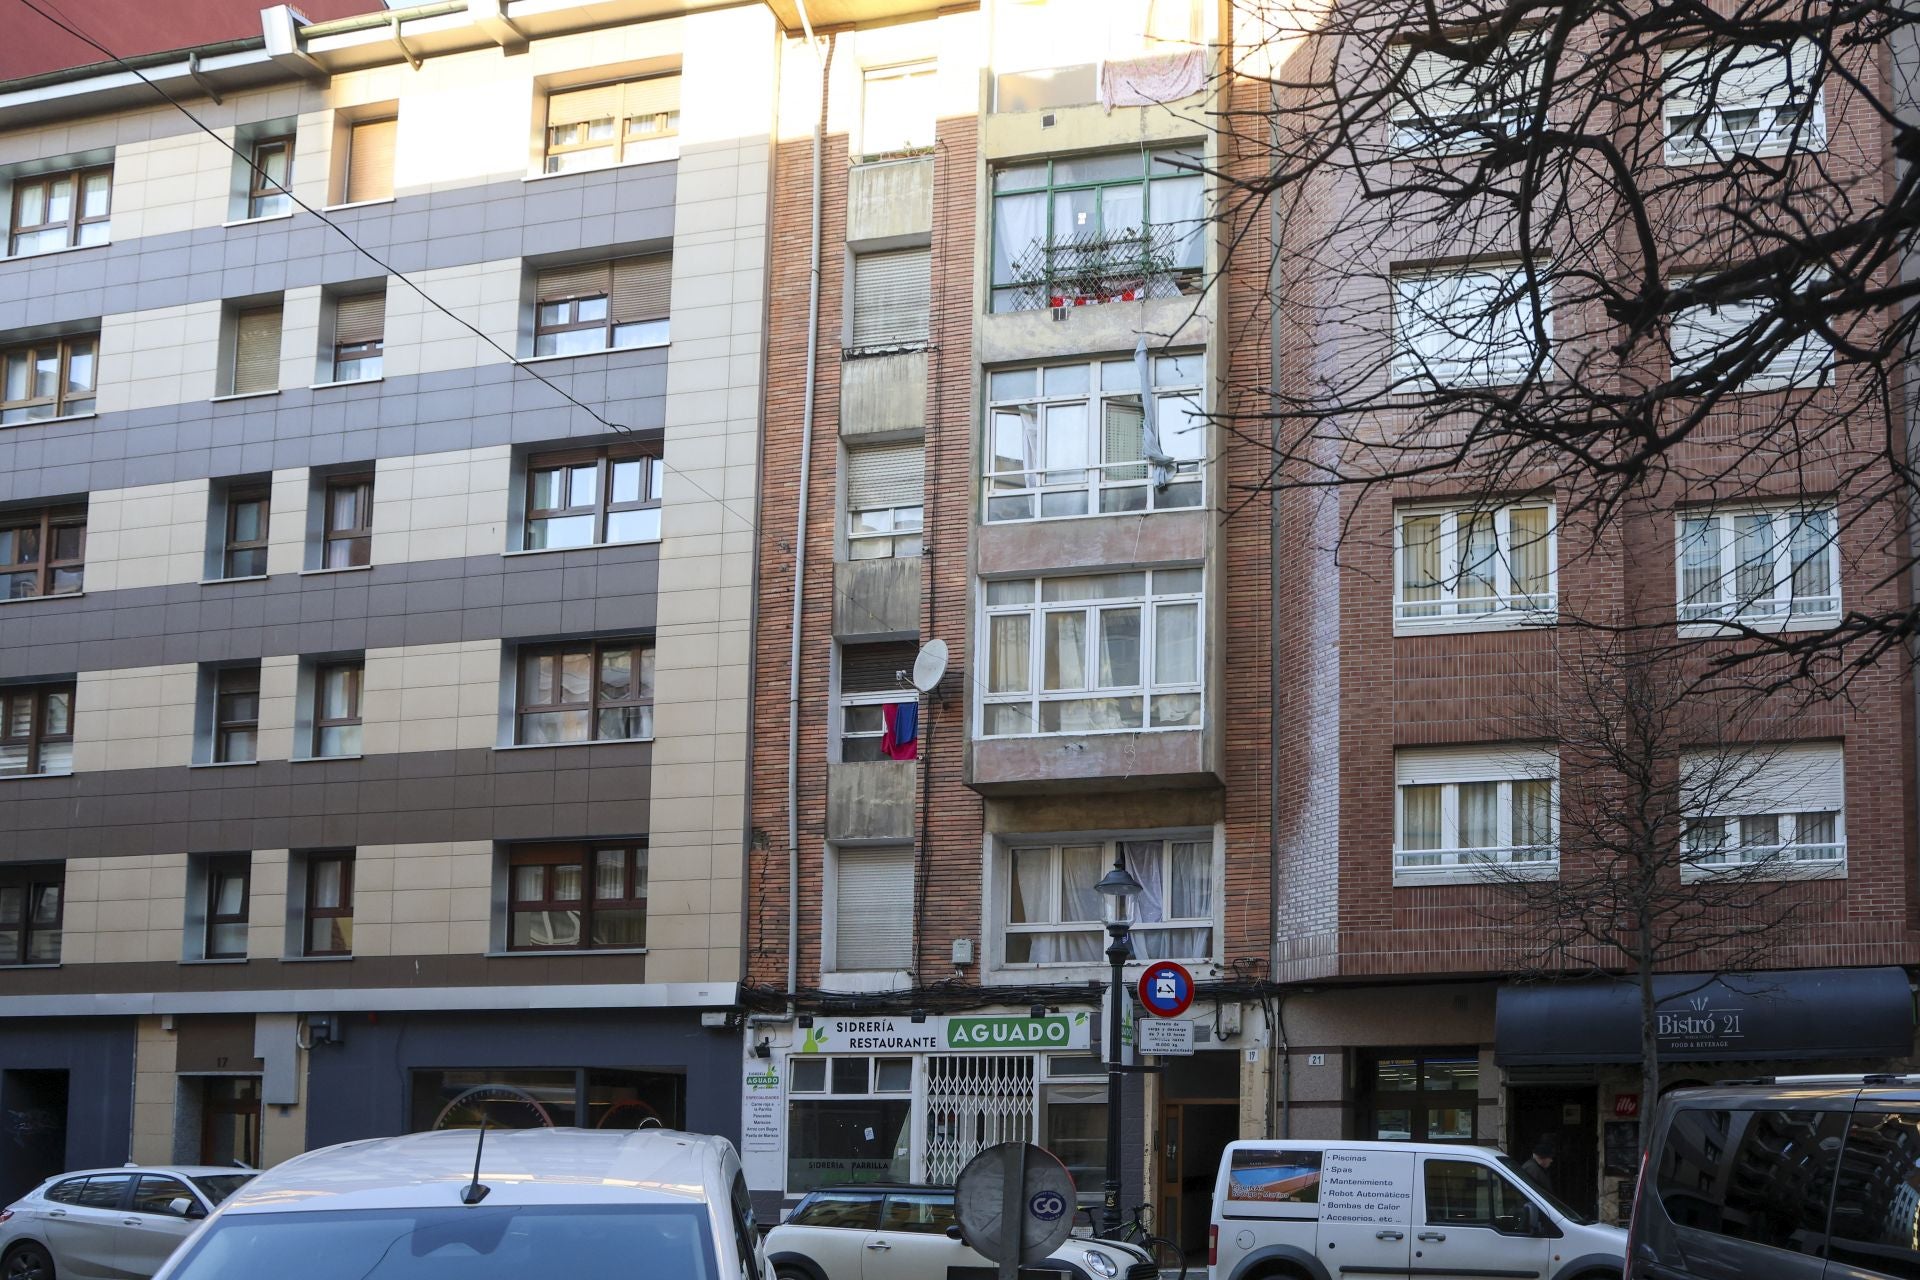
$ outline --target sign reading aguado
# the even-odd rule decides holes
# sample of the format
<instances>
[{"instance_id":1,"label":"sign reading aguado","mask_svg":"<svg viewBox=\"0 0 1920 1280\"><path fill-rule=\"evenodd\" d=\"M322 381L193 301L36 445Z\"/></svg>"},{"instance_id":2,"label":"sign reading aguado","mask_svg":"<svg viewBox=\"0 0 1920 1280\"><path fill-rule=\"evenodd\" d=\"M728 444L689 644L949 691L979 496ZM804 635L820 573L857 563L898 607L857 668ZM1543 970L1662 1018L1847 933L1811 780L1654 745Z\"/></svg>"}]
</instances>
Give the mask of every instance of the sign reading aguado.
<instances>
[{"instance_id":1,"label":"sign reading aguado","mask_svg":"<svg viewBox=\"0 0 1920 1280\"><path fill-rule=\"evenodd\" d=\"M929 1016L918 1024L907 1017L817 1017L813 1027L801 1030L793 1053L873 1053L1046 1050L1087 1050L1090 1045L1090 1014L1084 1010L1035 1018L1027 1015Z\"/></svg>"}]
</instances>

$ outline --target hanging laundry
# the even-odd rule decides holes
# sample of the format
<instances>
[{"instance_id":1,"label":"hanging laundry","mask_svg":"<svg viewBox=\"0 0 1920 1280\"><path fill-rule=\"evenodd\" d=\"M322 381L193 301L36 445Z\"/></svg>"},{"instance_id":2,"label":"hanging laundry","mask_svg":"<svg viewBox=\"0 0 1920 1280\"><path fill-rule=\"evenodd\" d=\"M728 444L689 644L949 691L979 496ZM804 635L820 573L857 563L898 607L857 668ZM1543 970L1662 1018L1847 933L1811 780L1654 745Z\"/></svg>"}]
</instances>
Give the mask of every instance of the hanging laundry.
<instances>
[{"instance_id":1,"label":"hanging laundry","mask_svg":"<svg viewBox=\"0 0 1920 1280\"><path fill-rule=\"evenodd\" d=\"M882 750L888 758L896 760L915 760L918 753L917 735L919 706L917 702L884 703Z\"/></svg>"}]
</instances>

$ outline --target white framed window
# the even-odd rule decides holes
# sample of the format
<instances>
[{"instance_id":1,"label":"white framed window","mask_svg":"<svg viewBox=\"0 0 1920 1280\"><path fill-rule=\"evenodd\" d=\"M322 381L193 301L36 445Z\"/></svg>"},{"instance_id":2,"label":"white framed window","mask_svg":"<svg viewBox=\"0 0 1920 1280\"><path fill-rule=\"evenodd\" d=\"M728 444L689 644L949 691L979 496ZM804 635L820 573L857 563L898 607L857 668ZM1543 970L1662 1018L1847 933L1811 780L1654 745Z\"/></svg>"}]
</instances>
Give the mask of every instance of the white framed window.
<instances>
[{"instance_id":1,"label":"white framed window","mask_svg":"<svg viewBox=\"0 0 1920 1280\"><path fill-rule=\"evenodd\" d=\"M1432 50L1400 51L1404 70L1389 104L1390 147L1403 154L1451 155L1484 150L1496 140L1508 136L1531 105L1530 97L1537 89L1541 64L1538 32L1512 38L1498 57L1479 63L1456 60Z\"/></svg>"},{"instance_id":2,"label":"white framed window","mask_svg":"<svg viewBox=\"0 0 1920 1280\"><path fill-rule=\"evenodd\" d=\"M924 507L924 447L919 441L850 449L846 452L847 553L850 560L920 557L922 550Z\"/></svg>"},{"instance_id":3,"label":"white framed window","mask_svg":"<svg viewBox=\"0 0 1920 1280\"><path fill-rule=\"evenodd\" d=\"M891 693L846 694L841 699L840 759L844 763L874 762L889 759L884 750L886 707L916 701L911 695L895 691Z\"/></svg>"},{"instance_id":4,"label":"white framed window","mask_svg":"<svg viewBox=\"0 0 1920 1280\"><path fill-rule=\"evenodd\" d=\"M1212 837L1198 834L1171 838L1136 838L1056 844L1010 840L1000 862L1004 882L1001 962L1008 967L1105 964L1105 921L1118 918L1118 901L1093 887L1113 865L1117 849L1144 890L1131 901L1131 928L1135 959L1208 959L1214 952L1215 858Z\"/></svg>"},{"instance_id":5,"label":"white framed window","mask_svg":"<svg viewBox=\"0 0 1920 1280\"><path fill-rule=\"evenodd\" d=\"M918 693L903 683L902 674L911 671L919 647L913 641L890 641L860 644L850 643L838 646L839 708L838 761L845 764L889 760L884 748L886 706L916 702Z\"/></svg>"},{"instance_id":6,"label":"white framed window","mask_svg":"<svg viewBox=\"0 0 1920 1280\"><path fill-rule=\"evenodd\" d=\"M1393 864L1395 884L1442 883L1470 879L1492 867L1551 875L1558 867L1558 756L1551 748L1519 746L1404 748L1395 753L1396 792Z\"/></svg>"},{"instance_id":7,"label":"white framed window","mask_svg":"<svg viewBox=\"0 0 1920 1280\"><path fill-rule=\"evenodd\" d=\"M1682 805L1686 818L1683 834L1683 877L1707 876L1761 866L1787 873L1821 872L1846 866L1843 748L1838 742L1690 753L1681 762Z\"/></svg>"},{"instance_id":8,"label":"white framed window","mask_svg":"<svg viewBox=\"0 0 1920 1280\"><path fill-rule=\"evenodd\" d=\"M986 665L980 732L985 737L1200 728L1203 714L1203 570L1190 568L998 581L984 584L983 649Z\"/></svg>"},{"instance_id":9,"label":"white framed window","mask_svg":"<svg viewBox=\"0 0 1920 1280\"><path fill-rule=\"evenodd\" d=\"M1764 626L1818 625L1836 620L1841 610L1836 508L1829 506L1792 505L1704 510L1682 514L1678 523L1678 621L1682 627L1728 623Z\"/></svg>"},{"instance_id":10,"label":"white framed window","mask_svg":"<svg viewBox=\"0 0 1920 1280\"><path fill-rule=\"evenodd\" d=\"M1520 380L1536 362L1535 296L1546 336L1552 337L1549 282L1536 273L1532 283L1521 265L1395 271L1392 278L1395 337L1394 380L1439 385L1503 385Z\"/></svg>"},{"instance_id":11,"label":"white framed window","mask_svg":"<svg viewBox=\"0 0 1920 1280\"><path fill-rule=\"evenodd\" d=\"M833 964L834 972L891 972L908 970L912 967L914 884L913 849L909 846L878 848L835 848L833 857L835 918Z\"/></svg>"},{"instance_id":12,"label":"white framed window","mask_svg":"<svg viewBox=\"0 0 1920 1280\"><path fill-rule=\"evenodd\" d=\"M1738 155L1775 156L1791 151L1822 152L1827 144L1823 98L1818 82L1822 52L1811 39L1771 45L1705 46L1670 51L1663 56L1662 112L1665 129L1665 159L1670 165L1728 160Z\"/></svg>"},{"instance_id":13,"label":"white framed window","mask_svg":"<svg viewBox=\"0 0 1920 1280\"><path fill-rule=\"evenodd\" d=\"M917 154L932 149L935 140L936 96L937 78L935 64L929 61L864 70L861 147L866 158Z\"/></svg>"},{"instance_id":14,"label":"white framed window","mask_svg":"<svg viewBox=\"0 0 1920 1280\"><path fill-rule=\"evenodd\" d=\"M1148 461L1151 445L1136 360L1126 359L994 371L988 374L988 442L984 504L988 522L1200 507L1204 500L1202 468L1207 438L1203 390L1204 356L1193 353L1155 357L1152 362L1152 405L1159 449L1172 463L1159 468Z\"/></svg>"},{"instance_id":15,"label":"white framed window","mask_svg":"<svg viewBox=\"0 0 1920 1280\"><path fill-rule=\"evenodd\" d=\"M549 93L547 100L544 171L549 174L566 173L657 157L644 144L675 137L679 132L681 76L673 74Z\"/></svg>"},{"instance_id":16,"label":"white framed window","mask_svg":"<svg viewBox=\"0 0 1920 1280\"><path fill-rule=\"evenodd\" d=\"M1675 378L1696 378L1705 374L1716 359L1735 343L1747 344L1748 350L1763 349L1782 322L1769 299L1741 299L1686 308L1674 314L1669 333L1671 372ZM1785 344L1738 384L1738 391L1758 391L1825 383L1832 370L1835 356L1831 345L1817 333L1807 333Z\"/></svg>"},{"instance_id":17,"label":"white framed window","mask_svg":"<svg viewBox=\"0 0 1920 1280\"><path fill-rule=\"evenodd\" d=\"M1541 501L1520 501L1502 505L1404 508L1396 513L1394 623L1402 632L1552 622L1557 614L1555 530L1553 504Z\"/></svg>"}]
</instances>

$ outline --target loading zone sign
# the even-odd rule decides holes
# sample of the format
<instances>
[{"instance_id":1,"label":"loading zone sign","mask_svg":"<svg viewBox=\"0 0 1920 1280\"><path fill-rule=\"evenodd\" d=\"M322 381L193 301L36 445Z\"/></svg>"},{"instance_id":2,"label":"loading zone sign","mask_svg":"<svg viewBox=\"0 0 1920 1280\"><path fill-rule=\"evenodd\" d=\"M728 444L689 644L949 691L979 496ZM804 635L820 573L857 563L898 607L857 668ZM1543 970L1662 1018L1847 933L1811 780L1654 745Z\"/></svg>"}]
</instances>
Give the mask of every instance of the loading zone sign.
<instances>
[{"instance_id":1,"label":"loading zone sign","mask_svg":"<svg viewBox=\"0 0 1920 1280\"><path fill-rule=\"evenodd\" d=\"M1178 963L1162 960L1149 965L1143 972L1138 984L1138 993L1141 1004L1149 1013L1161 1018L1175 1018L1185 1013L1192 1004L1194 993L1194 981L1190 972Z\"/></svg>"}]
</instances>

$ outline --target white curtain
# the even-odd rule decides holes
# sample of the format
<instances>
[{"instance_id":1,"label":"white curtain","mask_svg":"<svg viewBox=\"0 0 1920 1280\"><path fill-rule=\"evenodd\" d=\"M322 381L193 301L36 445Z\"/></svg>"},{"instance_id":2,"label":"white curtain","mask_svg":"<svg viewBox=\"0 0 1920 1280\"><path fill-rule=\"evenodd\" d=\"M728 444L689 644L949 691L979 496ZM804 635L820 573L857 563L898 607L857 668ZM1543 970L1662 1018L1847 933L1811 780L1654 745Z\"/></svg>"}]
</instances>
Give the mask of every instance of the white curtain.
<instances>
[{"instance_id":1,"label":"white curtain","mask_svg":"<svg viewBox=\"0 0 1920 1280\"><path fill-rule=\"evenodd\" d=\"M1045 849L1015 850L1012 855L1013 883L1008 915L1009 922L1015 924L1045 922L1049 897L1050 879L1053 872L1050 851ZM1034 963L1057 963L1056 936L1049 934L1032 934L1029 960Z\"/></svg>"},{"instance_id":2,"label":"white curtain","mask_svg":"<svg viewBox=\"0 0 1920 1280\"><path fill-rule=\"evenodd\" d=\"M1101 846L1071 846L1061 849L1061 907L1058 918L1064 922L1097 922L1103 918L1102 894L1094 887L1104 872ZM1054 940L1058 963L1092 963L1100 960L1104 942L1103 934L1088 930L1057 935Z\"/></svg>"},{"instance_id":3,"label":"white curtain","mask_svg":"<svg viewBox=\"0 0 1920 1280\"><path fill-rule=\"evenodd\" d=\"M994 207L993 282L997 288L1015 283L1019 278L1018 265L1029 253L1033 246L1042 241L1045 233L1046 197L1044 191L1025 194L995 197Z\"/></svg>"},{"instance_id":4,"label":"white curtain","mask_svg":"<svg viewBox=\"0 0 1920 1280\"><path fill-rule=\"evenodd\" d=\"M1171 890L1169 894L1169 913L1173 918L1194 919L1211 917L1212 858L1210 845L1197 842L1176 842L1172 847L1171 872Z\"/></svg>"},{"instance_id":5,"label":"white curtain","mask_svg":"<svg viewBox=\"0 0 1920 1280\"><path fill-rule=\"evenodd\" d=\"M1459 787L1459 833L1457 844L1459 848L1474 849L1492 848L1498 846L1498 800L1499 784L1492 782L1462 783Z\"/></svg>"},{"instance_id":6,"label":"white curtain","mask_svg":"<svg viewBox=\"0 0 1920 1280\"><path fill-rule=\"evenodd\" d=\"M1204 265L1203 177L1196 175L1154 180L1151 185L1151 217L1156 228L1166 228L1164 241L1156 236L1156 248L1163 244L1172 250L1172 265L1177 268L1196 269Z\"/></svg>"}]
</instances>

